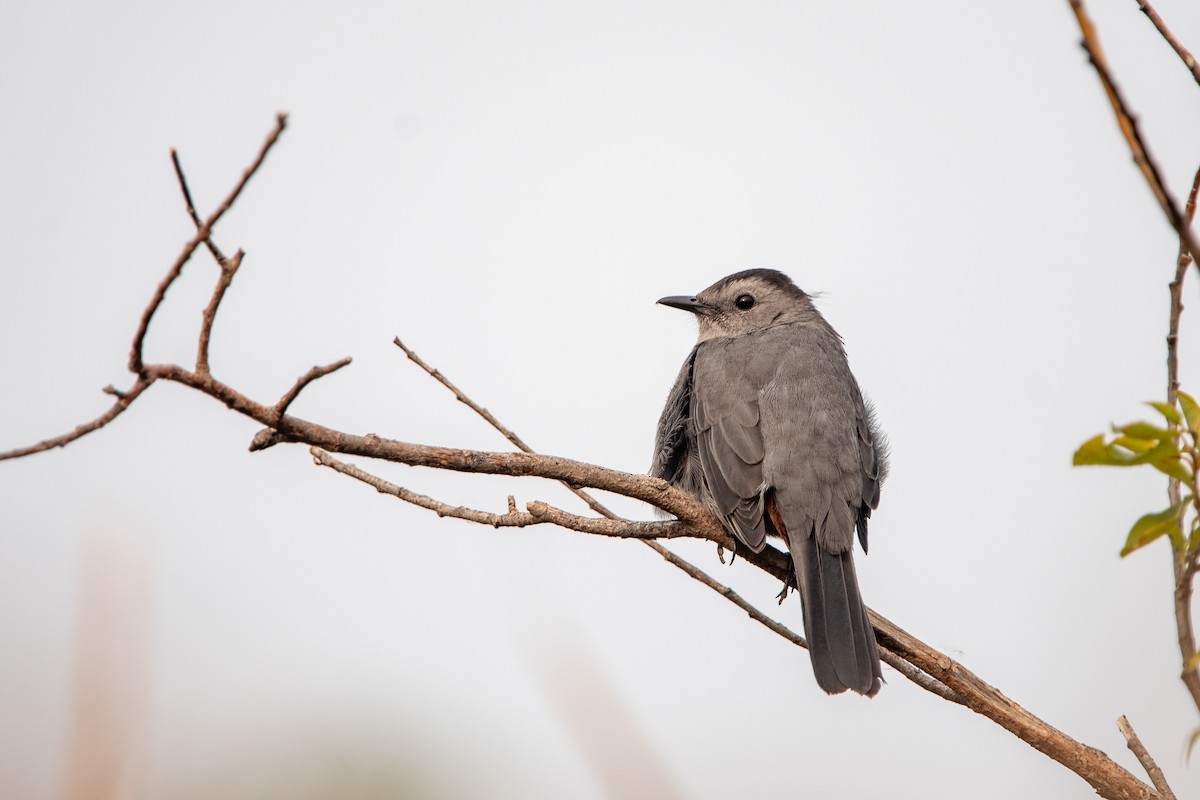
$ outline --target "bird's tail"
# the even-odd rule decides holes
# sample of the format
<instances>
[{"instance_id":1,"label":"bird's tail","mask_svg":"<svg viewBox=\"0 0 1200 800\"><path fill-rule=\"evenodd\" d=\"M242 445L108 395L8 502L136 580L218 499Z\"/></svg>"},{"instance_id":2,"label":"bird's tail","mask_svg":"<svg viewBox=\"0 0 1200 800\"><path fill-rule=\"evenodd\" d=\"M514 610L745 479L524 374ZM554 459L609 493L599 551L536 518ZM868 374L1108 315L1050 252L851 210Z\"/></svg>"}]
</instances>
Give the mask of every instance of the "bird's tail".
<instances>
[{"instance_id":1,"label":"bird's tail","mask_svg":"<svg viewBox=\"0 0 1200 800\"><path fill-rule=\"evenodd\" d=\"M804 623L813 668L818 685L827 693L834 694L849 689L867 696L875 695L883 683L875 636L860 595L851 550L835 554L829 553L817 543L815 534L810 531L804 538L787 536L794 563L803 609Z\"/></svg>"}]
</instances>

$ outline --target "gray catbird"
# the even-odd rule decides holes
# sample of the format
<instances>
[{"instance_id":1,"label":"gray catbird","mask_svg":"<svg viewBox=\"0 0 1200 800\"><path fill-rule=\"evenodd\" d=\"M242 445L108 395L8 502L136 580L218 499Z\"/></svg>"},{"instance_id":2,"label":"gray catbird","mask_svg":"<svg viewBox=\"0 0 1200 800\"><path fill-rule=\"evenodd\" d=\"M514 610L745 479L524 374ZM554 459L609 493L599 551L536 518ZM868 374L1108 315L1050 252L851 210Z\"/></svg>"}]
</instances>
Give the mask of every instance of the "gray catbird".
<instances>
[{"instance_id":1,"label":"gray catbird","mask_svg":"<svg viewBox=\"0 0 1200 800\"><path fill-rule=\"evenodd\" d=\"M728 276L697 295L664 297L658 303L692 312L699 322L699 341L685 361L659 421L652 474L699 497L738 541L758 553L769 535L782 536L792 556L813 668L819 686L829 694L850 690L872 697L883 682L876 643L858 588L852 553L855 530L866 553L868 522L887 472L886 447L848 365L841 339L808 298L784 273L756 268Z\"/></svg>"}]
</instances>

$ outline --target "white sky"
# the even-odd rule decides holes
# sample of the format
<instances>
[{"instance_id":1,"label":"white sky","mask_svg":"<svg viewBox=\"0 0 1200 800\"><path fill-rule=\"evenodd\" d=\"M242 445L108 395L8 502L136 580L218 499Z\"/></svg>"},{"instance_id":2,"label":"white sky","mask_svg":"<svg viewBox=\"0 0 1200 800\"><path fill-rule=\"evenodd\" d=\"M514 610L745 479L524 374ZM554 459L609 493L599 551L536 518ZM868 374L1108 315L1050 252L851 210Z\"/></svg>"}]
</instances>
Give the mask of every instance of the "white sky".
<instances>
[{"instance_id":1,"label":"white sky","mask_svg":"<svg viewBox=\"0 0 1200 800\"><path fill-rule=\"evenodd\" d=\"M212 358L217 378L272 403L309 366L352 354L354 365L308 390L293 411L339 428L429 443L502 450L506 444L391 346L396 334L543 451L632 471L646 470L660 406L694 335L690 320L653 300L693 291L746 266L777 266L812 293L837 329L893 443L893 467L859 572L868 603L903 627L954 656L1028 709L1140 773L1113 722L1126 713L1183 796L1200 791L1200 771L1183 766L1183 745L1198 720L1179 682L1166 545L1116 558L1131 521L1167 503L1155 475L1071 469L1073 447L1108 424L1151 414L1138 403L1164 395L1163 341L1175 243L1128 156L1063 3L404 3L8 4L0 10L0 450L63 432L107 408L104 384L129 385L124 363L138 314L190 231L167 155L178 147L202 214L222 198L283 109L291 126L216 237L249 253L219 317ZM984 719L925 694L894 673L876 700L822 695L805 656L639 546L548 529L500 532L436 518L315 467L300 446L246 454L256 426L195 393L163 384L111 427L61 451L0 465L0 796L38 800L64 792L76 652L96 596L80 594L97 550L136 565L116 581L149 598L139 662L129 797L294 796L383 796L420 783L424 797L602 797L591 759L645 757L683 797L1093 797L1088 785ZM1184 196L1199 159L1200 90L1130 0L1091 4L1111 61L1177 197ZM449 501L502 511L507 494L576 506L555 486L390 467L380 473ZM189 363L215 267L198 257L155 322L147 357ZM776 586L698 544L678 549L792 626L801 625L798 600L774 608ZM1200 5L1164 0L1156 5L1183 41L1200 50ZM1198 340L1185 316L1182 377L1196 390ZM568 720L575 714L615 727L598 748ZM1194 273L1186 290L1190 313L1200 308Z\"/></svg>"}]
</instances>

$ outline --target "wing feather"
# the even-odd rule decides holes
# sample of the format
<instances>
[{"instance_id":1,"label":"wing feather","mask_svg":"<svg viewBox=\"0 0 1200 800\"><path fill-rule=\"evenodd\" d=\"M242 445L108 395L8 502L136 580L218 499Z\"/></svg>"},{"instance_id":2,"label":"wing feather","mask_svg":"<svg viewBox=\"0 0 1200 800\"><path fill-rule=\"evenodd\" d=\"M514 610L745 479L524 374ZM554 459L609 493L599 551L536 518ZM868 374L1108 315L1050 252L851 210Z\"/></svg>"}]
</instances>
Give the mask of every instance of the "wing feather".
<instances>
[{"instance_id":1,"label":"wing feather","mask_svg":"<svg viewBox=\"0 0 1200 800\"><path fill-rule=\"evenodd\" d=\"M757 387L745 374L745 360L728 351L737 344L736 339L701 344L694 371L703 375L703 380L696 380L691 399L696 451L702 468L704 489L700 494L740 541L756 552L764 546L767 530L763 504L765 492L762 464L765 452L760 424Z\"/></svg>"}]
</instances>

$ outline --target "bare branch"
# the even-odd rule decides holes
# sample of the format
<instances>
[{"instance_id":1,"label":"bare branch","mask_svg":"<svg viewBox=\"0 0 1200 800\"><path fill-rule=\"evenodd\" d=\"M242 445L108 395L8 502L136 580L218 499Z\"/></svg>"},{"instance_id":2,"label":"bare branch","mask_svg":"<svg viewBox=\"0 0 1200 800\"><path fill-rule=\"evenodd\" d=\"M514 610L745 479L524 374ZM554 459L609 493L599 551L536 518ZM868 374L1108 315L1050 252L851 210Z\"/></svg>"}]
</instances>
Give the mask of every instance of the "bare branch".
<instances>
[{"instance_id":1,"label":"bare branch","mask_svg":"<svg viewBox=\"0 0 1200 800\"><path fill-rule=\"evenodd\" d=\"M1139 9L1143 12L1184 63L1191 73L1195 81L1200 85L1200 66L1190 52L1179 43L1155 9L1143 0L1138 0Z\"/></svg>"},{"instance_id":2,"label":"bare branch","mask_svg":"<svg viewBox=\"0 0 1200 800\"><path fill-rule=\"evenodd\" d=\"M678 522L649 522L587 518L577 516L537 501L529 503L527 512L519 512L511 496L507 513L500 514L448 504L391 483L362 469L338 460L318 448L309 448L316 464L328 467L371 486L381 493L391 495L411 504L433 511L441 517L451 517L494 527L525 527L542 524L549 524L581 532L619 538L647 539L687 537L696 539L696 534L687 526Z\"/></svg>"},{"instance_id":3,"label":"bare branch","mask_svg":"<svg viewBox=\"0 0 1200 800\"><path fill-rule=\"evenodd\" d=\"M1192 614L1193 584L1197 571L1200 551L1182 552L1172 550L1175 582L1174 601L1178 643L1182 664L1180 677L1197 707L1200 708L1200 670L1197 663L1197 643Z\"/></svg>"},{"instance_id":4,"label":"bare branch","mask_svg":"<svg viewBox=\"0 0 1200 800\"><path fill-rule=\"evenodd\" d=\"M1157 797L1152 788L1142 782L1099 750L1080 743L1035 716L954 660L925 644L875 612L868 609L870 619L880 637L880 644L943 683L958 695L968 708L992 720L1028 744L1079 775L1104 798L1137 798L1141 800L1152 800Z\"/></svg>"},{"instance_id":5,"label":"bare branch","mask_svg":"<svg viewBox=\"0 0 1200 800\"><path fill-rule=\"evenodd\" d=\"M457 399L466 405L519 449L528 453L535 452L518 435L505 426L486 409L476 403L462 392L439 371L433 368L399 340L396 336L394 342L412 362L452 392ZM583 501L595 512L611 519L621 518L587 493L569 484L564 484L570 491Z\"/></svg>"},{"instance_id":6,"label":"bare branch","mask_svg":"<svg viewBox=\"0 0 1200 800\"><path fill-rule=\"evenodd\" d=\"M395 336L394 344L402 350L411 361L453 393L456 399L467 406L486 421L519 449L525 452L530 453L535 452L513 432L501 423L487 410L473 401L439 371L429 365Z\"/></svg>"},{"instance_id":7,"label":"bare branch","mask_svg":"<svg viewBox=\"0 0 1200 800\"><path fill-rule=\"evenodd\" d=\"M220 275L215 285L213 294L208 305L202 315L202 322L198 339L198 347L196 365L196 371L206 375L209 371L209 346L212 328L218 308L238 269L244 256L244 252L239 249L231 260L219 259Z\"/></svg>"},{"instance_id":8,"label":"bare branch","mask_svg":"<svg viewBox=\"0 0 1200 800\"><path fill-rule=\"evenodd\" d=\"M353 362L351 357L346 357L325 366L314 366L297 380L293 386L285 393L275 405L274 410L279 417L284 416L301 391L314 381L339 370Z\"/></svg>"},{"instance_id":9,"label":"bare branch","mask_svg":"<svg viewBox=\"0 0 1200 800\"><path fill-rule=\"evenodd\" d=\"M1178 364L1178 344L1180 319L1184 306L1182 300L1182 288L1188 268L1193 261L1186 243L1181 237L1177 258L1175 277L1169 285L1170 306L1167 342L1167 402L1173 405L1177 402L1177 394L1180 387ZM1194 177L1185 208L1185 224L1190 227L1196 211L1197 192L1200 188L1200 167ZM1178 481L1172 479L1171 483L1176 489L1171 503L1178 503Z\"/></svg>"},{"instance_id":10,"label":"bare branch","mask_svg":"<svg viewBox=\"0 0 1200 800\"><path fill-rule=\"evenodd\" d=\"M393 484L352 465L335 459L324 451L317 448L309 448L316 464L327 467L375 488L378 492L396 497L406 502L434 512L440 517L452 517L495 527L522 527L544 523L531 514L519 512L512 508L505 515L457 506L453 506Z\"/></svg>"},{"instance_id":11,"label":"bare branch","mask_svg":"<svg viewBox=\"0 0 1200 800\"><path fill-rule=\"evenodd\" d=\"M604 536L648 540L680 538L697 538L691 527L677 521L645 521L627 520L622 518L602 519L579 516L539 501L532 501L526 504L529 513L538 520L581 532Z\"/></svg>"},{"instance_id":12,"label":"bare branch","mask_svg":"<svg viewBox=\"0 0 1200 800\"><path fill-rule=\"evenodd\" d=\"M732 602L748 614L750 618L797 646L807 649L808 645L806 639L756 608L730 587L719 582L697 567L664 547L657 547L656 550L666 561ZM880 654L882 660L918 686L948 701L961 705L965 702L949 687L905 661L885 648Z\"/></svg>"},{"instance_id":13,"label":"bare branch","mask_svg":"<svg viewBox=\"0 0 1200 800\"><path fill-rule=\"evenodd\" d=\"M1176 796L1169 786L1162 771L1147 750L1133 729L1127 718L1123 715L1117 719L1117 726L1124 737L1128 747L1134 754L1149 776L1155 788L1164 800L1176 800Z\"/></svg>"},{"instance_id":14,"label":"bare branch","mask_svg":"<svg viewBox=\"0 0 1200 800\"><path fill-rule=\"evenodd\" d=\"M1195 262L1200 249L1190 231L1182 213L1171 196L1156 164L1150 155L1142 139L1136 121L1110 73L1093 24L1085 9L1083 0L1068 0L1072 9L1083 37L1082 43L1108 97L1119 127L1131 152L1135 164L1141 172L1172 227L1185 245Z\"/></svg>"},{"instance_id":15,"label":"bare branch","mask_svg":"<svg viewBox=\"0 0 1200 800\"><path fill-rule=\"evenodd\" d=\"M262 164L268 152L278 139L286 125L286 115L281 113L276 116L276 125L268 135L251 165L245 169L238 183L217 209L199 227L192 239L186 244L167 274L159 284L141 317L134 337L129 360L129 370L141 376L144 367L143 356L144 340L153 316L161 305L169 288L180 275L185 265L200 244L207 241L214 226L234 203L250 179Z\"/></svg>"},{"instance_id":16,"label":"bare branch","mask_svg":"<svg viewBox=\"0 0 1200 800\"><path fill-rule=\"evenodd\" d=\"M336 362L323 366L314 366L297 380L273 407L274 419L272 426L282 417L304 388L317 379L332 373L352 363L352 358L346 357ZM253 438L249 447L250 453L263 450L285 441L294 441L273 427L268 427L257 432Z\"/></svg>"},{"instance_id":17,"label":"bare branch","mask_svg":"<svg viewBox=\"0 0 1200 800\"><path fill-rule=\"evenodd\" d=\"M120 391L111 386L105 387L104 392L117 397L116 401L109 410L95 419L78 426L69 433L42 441L32 445L0 453L0 460L14 459L64 446L110 423L130 406L134 400L154 382L154 378L139 378L128 390Z\"/></svg>"},{"instance_id":18,"label":"bare branch","mask_svg":"<svg viewBox=\"0 0 1200 800\"><path fill-rule=\"evenodd\" d=\"M197 229L203 228L203 222L196 210L186 178L177 152L175 148L171 148L170 153L177 180L185 200L187 213L194 223ZM226 258L211 238L205 238L205 243L218 264L224 264Z\"/></svg>"},{"instance_id":19,"label":"bare branch","mask_svg":"<svg viewBox=\"0 0 1200 800\"><path fill-rule=\"evenodd\" d=\"M1197 554L1172 548L1171 553L1175 586L1174 605L1178 643L1182 666L1180 676L1196 707L1200 710L1200 673L1194 656L1197 646L1192 613L1192 598ZM1192 259L1183 240L1181 238L1174 277L1169 286L1170 306L1167 342L1167 402L1174 405L1177 401L1180 386L1178 348L1180 320L1184 307L1182 300L1182 288ZM1200 189L1200 168L1194 177L1184 212L1186 223L1190 226L1196 211L1197 194ZM1176 478L1170 478L1168 482L1168 498L1172 505L1179 503L1182 495L1181 484ZM1187 541L1184 529L1184 519L1177 521L1181 541Z\"/></svg>"}]
</instances>

